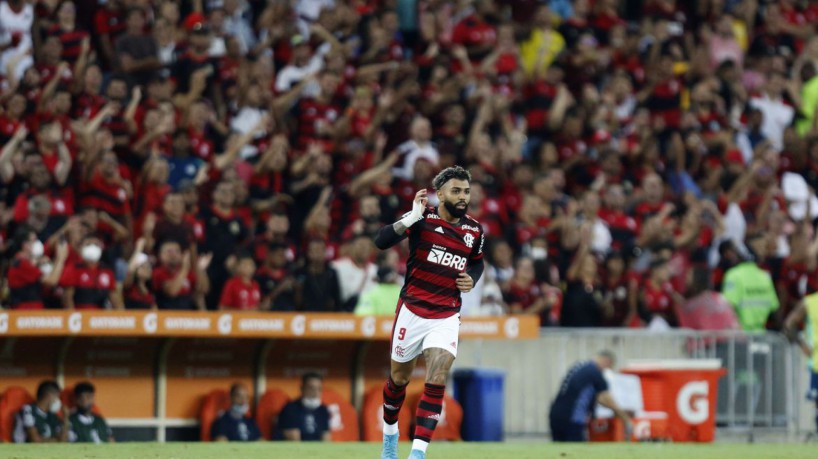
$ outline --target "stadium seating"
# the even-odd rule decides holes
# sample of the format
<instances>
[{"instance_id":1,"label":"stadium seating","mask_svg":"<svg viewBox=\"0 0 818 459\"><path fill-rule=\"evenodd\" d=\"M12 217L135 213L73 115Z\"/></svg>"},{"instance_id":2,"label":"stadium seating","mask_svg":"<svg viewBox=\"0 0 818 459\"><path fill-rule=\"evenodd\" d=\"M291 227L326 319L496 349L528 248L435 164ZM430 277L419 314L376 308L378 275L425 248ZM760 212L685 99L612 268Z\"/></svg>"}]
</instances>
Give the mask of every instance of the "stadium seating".
<instances>
[{"instance_id":1,"label":"stadium seating","mask_svg":"<svg viewBox=\"0 0 818 459\"><path fill-rule=\"evenodd\" d=\"M332 389L325 387L323 392L322 401L328 407L331 416L330 421L330 428L332 435L332 441L339 442L356 441L360 441L360 431L358 413L349 401L339 393Z\"/></svg>"},{"instance_id":2,"label":"stadium seating","mask_svg":"<svg viewBox=\"0 0 818 459\"><path fill-rule=\"evenodd\" d=\"M362 416L363 441L379 442L382 441L383 411L383 390L381 386L374 386L365 393L361 416ZM399 416L400 436L400 441L406 441L410 440L411 425L413 421L414 413L407 404L401 411Z\"/></svg>"},{"instance_id":3,"label":"stadium seating","mask_svg":"<svg viewBox=\"0 0 818 459\"><path fill-rule=\"evenodd\" d=\"M200 415L200 437L201 441L211 441L210 431L213 423L222 411L230 408L231 401L229 391L221 389L216 389L207 394L203 400Z\"/></svg>"},{"instance_id":4,"label":"stadium seating","mask_svg":"<svg viewBox=\"0 0 818 459\"><path fill-rule=\"evenodd\" d=\"M461 428L463 417L463 410L459 403L446 393L443 400L443 408L440 419L434 432L432 439L435 441L462 441ZM407 432L414 431L414 415L419 404L422 394L420 391L408 395L401 413L409 412L412 426Z\"/></svg>"},{"instance_id":5,"label":"stadium seating","mask_svg":"<svg viewBox=\"0 0 818 459\"><path fill-rule=\"evenodd\" d=\"M0 439L5 442L11 442L16 415L24 405L34 402L34 398L22 387L13 386L6 389L0 397Z\"/></svg>"},{"instance_id":6,"label":"stadium seating","mask_svg":"<svg viewBox=\"0 0 818 459\"><path fill-rule=\"evenodd\" d=\"M256 411L256 420L263 438L271 441L274 434L278 416L279 414L290 398L285 392L279 389L268 389L259 400Z\"/></svg>"}]
</instances>

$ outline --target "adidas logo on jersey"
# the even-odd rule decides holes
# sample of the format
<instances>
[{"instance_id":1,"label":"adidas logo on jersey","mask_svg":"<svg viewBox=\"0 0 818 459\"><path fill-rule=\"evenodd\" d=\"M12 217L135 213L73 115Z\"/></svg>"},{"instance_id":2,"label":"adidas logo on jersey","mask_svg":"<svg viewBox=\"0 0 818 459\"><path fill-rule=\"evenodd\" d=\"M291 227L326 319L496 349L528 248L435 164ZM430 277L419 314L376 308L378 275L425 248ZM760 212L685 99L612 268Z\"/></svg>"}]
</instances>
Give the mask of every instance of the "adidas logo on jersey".
<instances>
[{"instance_id":1,"label":"adidas logo on jersey","mask_svg":"<svg viewBox=\"0 0 818 459\"><path fill-rule=\"evenodd\" d=\"M434 231L441 234L444 234L444 231L442 227L438 226L439 227L436 227Z\"/></svg>"},{"instance_id":2,"label":"adidas logo on jersey","mask_svg":"<svg viewBox=\"0 0 818 459\"><path fill-rule=\"evenodd\" d=\"M428 255L427 260L433 263L441 265L441 266L454 268L460 271L464 270L467 260L465 257L457 255L441 250L435 249L431 249Z\"/></svg>"}]
</instances>

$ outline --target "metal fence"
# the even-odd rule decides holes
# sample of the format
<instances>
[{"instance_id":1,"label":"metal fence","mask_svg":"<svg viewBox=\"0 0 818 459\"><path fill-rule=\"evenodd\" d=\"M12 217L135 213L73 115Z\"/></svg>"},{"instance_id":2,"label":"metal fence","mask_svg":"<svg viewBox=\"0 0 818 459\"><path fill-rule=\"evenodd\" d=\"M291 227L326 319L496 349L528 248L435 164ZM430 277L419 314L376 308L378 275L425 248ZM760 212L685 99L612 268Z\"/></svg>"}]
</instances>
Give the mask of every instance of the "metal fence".
<instances>
[{"instance_id":1,"label":"metal fence","mask_svg":"<svg viewBox=\"0 0 818 459\"><path fill-rule=\"evenodd\" d=\"M456 364L458 368L476 367L493 368L505 370L505 433L510 436L543 436L549 433L547 417L548 409L568 368L577 361L589 359L599 350L606 349L615 352L620 368L632 360L651 359L720 359L728 374L719 381L716 426L736 432L746 432L751 438L755 430L774 431L791 435L798 431L799 410L805 391L802 375L807 371L800 354L780 333L746 334L741 332L677 330L665 332L619 329L543 329L539 340L523 341L462 341Z\"/></svg>"}]
</instances>

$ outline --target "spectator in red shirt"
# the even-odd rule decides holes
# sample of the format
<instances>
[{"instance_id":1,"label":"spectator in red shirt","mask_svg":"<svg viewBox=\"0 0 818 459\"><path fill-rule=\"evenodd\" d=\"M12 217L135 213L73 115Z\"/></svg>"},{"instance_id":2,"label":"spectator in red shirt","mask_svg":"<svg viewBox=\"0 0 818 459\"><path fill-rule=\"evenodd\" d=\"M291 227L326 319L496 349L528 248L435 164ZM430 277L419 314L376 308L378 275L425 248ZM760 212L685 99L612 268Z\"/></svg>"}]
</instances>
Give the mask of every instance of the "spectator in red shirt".
<instances>
[{"instance_id":1,"label":"spectator in red shirt","mask_svg":"<svg viewBox=\"0 0 818 459\"><path fill-rule=\"evenodd\" d=\"M552 325L550 317L550 309L558 304L560 296L559 290L546 284L538 284L535 277L534 263L527 257L521 257L517 261L513 276L509 283L508 288L503 294L504 301L509 305L509 309L512 314L529 314L539 316L540 326Z\"/></svg>"},{"instance_id":2,"label":"spectator in red shirt","mask_svg":"<svg viewBox=\"0 0 818 459\"><path fill-rule=\"evenodd\" d=\"M125 309L145 309L156 310L157 306L152 283L152 266L148 255L144 252L145 246L145 240L141 238L137 240L132 256L129 261L126 276L123 282L123 292Z\"/></svg>"},{"instance_id":3,"label":"spectator in red shirt","mask_svg":"<svg viewBox=\"0 0 818 459\"><path fill-rule=\"evenodd\" d=\"M6 102L4 111L0 116L0 144L6 145L20 128L23 124L23 117L26 111L26 98L24 94L17 92L11 94ZM23 130L20 135L24 136L29 133Z\"/></svg>"},{"instance_id":4,"label":"spectator in red shirt","mask_svg":"<svg viewBox=\"0 0 818 459\"><path fill-rule=\"evenodd\" d=\"M73 161L69 150L64 140L63 133L63 127L59 121L55 120L41 125L37 136L39 148L45 165L49 171L54 177L56 183L60 186L64 186L72 167Z\"/></svg>"},{"instance_id":5,"label":"spectator in red shirt","mask_svg":"<svg viewBox=\"0 0 818 459\"><path fill-rule=\"evenodd\" d=\"M104 8L97 9L94 19L94 28L95 36L98 41L98 50L103 63L107 68L111 68L114 61L114 49L113 44L126 27L124 13L122 9L122 4L120 0L109 0L104 3Z\"/></svg>"},{"instance_id":6,"label":"spectator in red shirt","mask_svg":"<svg viewBox=\"0 0 818 459\"><path fill-rule=\"evenodd\" d=\"M14 210L13 219L15 223L21 223L27 220L29 216L29 203L34 196L41 195L47 197L50 203L50 210L43 236L46 240L55 232L66 223L67 219L74 213L74 205L72 193L68 190L53 186L51 176L45 166L37 165L31 172L29 180L29 189L18 196L14 204Z\"/></svg>"},{"instance_id":7,"label":"spectator in red shirt","mask_svg":"<svg viewBox=\"0 0 818 459\"><path fill-rule=\"evenodd\" d=\"M489 0L479 0L474 3L474 8L472 12L458 23L454 28L452 39L452 43L461 45L465 47L468 53L469 58L473 64L478 64L487 56L492 52L497 42L497 29L486 20L495 14L495 6L493 1Z\"/></svg>"},{"instance_id":8,"label":"spectator in red shirt","mask_svg":"<svg viewBox=\"0 0 818 459\"><path fill-rule=\"evenodd\" d=\"M650 271L644 282L639 296L641 309L640 316L647 325L652 326L655 321L662 321L669 326L677 326L678 322L676 310L684 300L679 293L674 290L670 280L670 275L667 264L667 260L660 258L651 263Z\"/></svg>"},{"instance_id":9,"label":"spectator in red shirt","mask_svg":"<svg viewBox=\"0 0 818 459\"><path fill-rule=\"evenodd\" d=\"M146 249L150 253L156 248L161 247L164 242L171 241L186 249L192 248L196 240L192 223L185 219L185 203L182 193L172 192L165 195L162 206L162 216L157 220L155 213L148 214L143 225L143 235L146 239Z\"/></svg>"},{"instance_id":10,"label":"spectator in red shirt","mask_svg":"<svg viewBox=\"0 0 818 459\"><path fill-rule=\"evenodd\" d=\"M11 250L17 252L6 273L7 285L9 289L9 305L11 309L44 309L43 299L44 300L43 288L55 287L58 283L62 274L68 254L68 245L64 242L57 245L55 258L53 264L44 254L44 246L33 231L26 227L21 227L18 231Z\"/></svg>"},{"instance_id":11,"label":"spectator in red shirt","mask_svg":"<svg viewBox=\"0 0 818 459\"><path fill-rule=\"evenodd\" d=\"M122 177L119 166L119 162L115 153L110 150L102 154L99 164L95 166L90 178L85 184L85 191L81 200L81 205L85 206L94 207L107 213L117 219L121 223L130 221L132 217L130 203L133 194L131 184Z\"/></svg>"},{"instance_id":12,"label":"spectator in red shirt","mask_svg":"<svg viewBox=\"0 0 818 459\"><path fill-rule=\"evenodd\" d=\"M178 243L168 240L159 247L159 265L152 272L152 286L156 296L158 309L183 310L205 309L204 296L209 287L209 280L205 272L212 259L212 255L199 256L196 260L192 260L193 256L191 252L187 251L183 253Z\"/></svg>"},{"instance_id":13,"label":"spectator in red shirt","mask_svg":"<svg viewBox=\"0 0 818 459\"><path fill-rule=\"evenodd\" d=\"M629 327L637 317L637 298L639 287L639 280L637 275L628 271L628 264L624 255L620 252L611 252L605 260L602 283L605 298L610 307L606 309L603 319L603 326L610 327Z\"/></svg>"},{"instance_id":14,"label":"spectator in red shirt","mask_svg":"<svg viewBox=\"0 0 818 459\"><path fill-rule=\"evenodd\" d=\"M217 184L212 194L213 205L202 209L199 215L204 227L204 240L198 247L203 252L208 252L212 254L213 262L206 273L211 283L211 288L207 298L208 309L216 309L224 284L230 277L226 263L229 256L248 242L248 229L235 209L236 201L236 194L234 184L226 179Z\"/></svg>"},{"instance_id":15,"label":"spectator in red shirt","mask_svg":"<svg viewBox=\"0 0 818 459\"><path fill-rule=\"evenodd\" d=\"M59 5L56 13L57 23L48 30L48 34L58 36L63 45L63 52L62 59L72 64L77 61L80 55L83 40L87 40L89 36L87 32L77 28L76 19L76 8L74 2L70 0L66 0Z\"/></svg>"},{"instance_id":16,"label":"spectator in red shirt","mask_svg":"<svg viewBox=\"0 0 818 459\"><path fill-rule=\"evenodd\" d=\"M242 253L237 258L235 270L235 275L226 283L222 292L219 307L220 310L258 310L261 300L259 284L254 279L256 268L255 262L249 253Z\"/></svg>"},{"instance_id":17,"label":"spectator in red shirt","mask_svg":"<svg viewBox=\"0 0 818 459\"><path fill-rule=\"evenodd\" d=\"M262 296L261 310L286 311L293 311L297 309L297 300L296 296L297 288L292 264L287 260L287 246L278 242L271 242L268 246L263 263L256 272L255 279L259 285Z\"/></svg>"},{"instance_id":18,"label":"spectator in red shirt","mask_svg":"<svg viewBox=\"0 0 818 459\"><path fill-rule=\"evenodd\" d=\"M626 197L622 185L609 185L604 192L604 205L600 211L599 216L607 225L610 231L612 239L612 248L615 250L621 250L633 246L637 234L639 230L636 219L626 214L624 210Z\"/></svg>"},{"instance_id":19,"label":"spectator in red shirt","mask_svg":"<svg viewBox=\"0 0 818 459\"><path fill-rule=\"evenodd\" d=\"M95 235L85 236L80 246L81 261L72 264L66 267L61 277L59 285L64 288L63 303L66 309L123 309L123 304L116 288L116 280L113 271L100 263L103 250L103 243Z\"/></svg>"},{"instance_id":20,"label":"spectator in red shirt","mask_svg":"<svg viewBox=\"0 0 818 459\"><path fill-rule=\"evenodd\" d=\"M664 199L664 185L660 176L654 173L646 176L642 182L642 190L641 195L644 199L634 208L633 215L637 219L637 224L641 225L645 223L648 218L658 214L667 203Z\"/></svg>"},{"instance_id":21,"label":"spectator in red shirt","mask_svg":"<svg viewBox=\"0 0 818 459\"><path fill-rule=\"evenodd\" d=\"M381 220L381 210L379 201L377 197L373 195L366 195L359 199L358 206L358 217L349 224L343 232L342 237L348 239L358 234L364 234L373 238L383 224Z\"/></svg>"},{"instance_id":22,"label":"spectator in red shirt","mask_svg":"<svg viewBox=\"0 0 818 459\"><path fill-rule=\"evenodd\" d=\"M169 175L169 168L168 163L164 158L158 157L150 160L145 164L138 185L138 194L136 197L136 213L140 222L149 213L156 213L161 209L164 199L171 191L171 187L167 183Z\"/></svg>"}]
</instances>

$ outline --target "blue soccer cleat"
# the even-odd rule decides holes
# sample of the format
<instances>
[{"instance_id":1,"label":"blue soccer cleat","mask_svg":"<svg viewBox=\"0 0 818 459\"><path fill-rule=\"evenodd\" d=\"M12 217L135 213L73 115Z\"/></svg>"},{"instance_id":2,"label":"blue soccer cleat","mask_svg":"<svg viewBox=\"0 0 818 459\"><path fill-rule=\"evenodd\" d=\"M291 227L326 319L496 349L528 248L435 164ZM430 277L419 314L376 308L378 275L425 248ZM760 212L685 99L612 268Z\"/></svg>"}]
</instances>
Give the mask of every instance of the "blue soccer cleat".
<instances>
[{"instance_id":1,"label":"blue soccer cleat","mask_svg":"<svg viewBox=\"0 0 818 459\"><path fill-rule=\"evenodd\" d=\"M426 457L425 452L419 450L413 449L411 451L408 459L425 459Z\"/></svg>"},{"instance_id":2,"label":"blue soccer cleat","mask_svg":"<svg viewBox=\"0 0 818 459\"><path fill-rule=\"evenodd\" d=\"M383 445L382 450L381 459L398 459L398 448L399 434L397 433L392 435L388 435L384 434L383 439Z\"/></svg>"}]
</instances>

